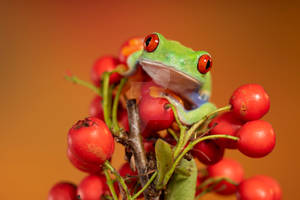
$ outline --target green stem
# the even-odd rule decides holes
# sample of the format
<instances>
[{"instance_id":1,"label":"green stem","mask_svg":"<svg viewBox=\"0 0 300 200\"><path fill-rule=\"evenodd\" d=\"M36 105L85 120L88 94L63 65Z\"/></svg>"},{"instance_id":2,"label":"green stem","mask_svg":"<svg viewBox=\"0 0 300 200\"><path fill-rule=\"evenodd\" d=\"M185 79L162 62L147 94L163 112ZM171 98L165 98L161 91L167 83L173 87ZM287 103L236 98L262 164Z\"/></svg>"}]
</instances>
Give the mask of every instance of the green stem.
<instances>
[{"instance_id":1,"label":"green stem","mask_svg":"<svg viewBox=\"0 0 300 200\"><path fill-rule=\"evenodd\" d=\"M132 200L132 198L130 194L127 186L125 182L125 181L115 169L110 165L109 161L105 161L104 166L113 173L116 177L116 178L121 185L125 192L127 199L128 200Z\"/></svg>"},{"instance_id":2,"label":"green stem","mask_svg":"<svg viewBox=\"0 0 300 200\"><path fill-rule=\"evenodd\" d=\"M104 168L104 173L106 177L106 181L112 195L114 200L118 200L118 197L115 191L114 187L113 182L106 168Z\"/></svg>"},{"instance_id":3,"label":"green stem","mask_svg":"<svg viewBox=\"0 0 300 200\"><path fill-rule=\"evenodd\" d=\"M114 198L112 198L112 197L108 195L104 195L103 198L107 200L114 200Z\"/></svg>"},{"instance_id":4,"label":"green stem","mask_svg":"<svg viewBox=\"0 0 300 200\"><path fill-rule=\"evenodd\" d=\"M103 95L103 102L104 118L105 122L108 127L111 128L111 120L110 116L109 100L109 81L110 73L108 72L104 72L103 75L103 81L102 85Z\"/></svg>"},{"instance_id":5,"label":"green stem","mask_svg":"<svg viewBox=\"0 0 300 200\"><path fill-rule=\"evenodd\" d=\"M230 110L231 109L231 105L227 105L227 106L217 109L214 111L210 113L205 116L198 122L193 125L188 131L186 136L186 140L188 141L193 133L197 130L197 128L203 124L206 120L215 115L221 112Z\"/></svg>"},{"instance_id":6,"label":"green stem","mask_svg":"<svg viewBox=\"0 0 300 200\"><path fill-rule=\"evenodd\" d=\"M112 125L114 134L118 134L119 132L119 128L120 130L117 118L117 113L119 102L120 95L123 88L127 80L126 78L122 78L118 87L118 89L116 95L114 99L112 110Z\"/></svg>"},{"instance_id":7,"label":"green stem","mask_svg":"<svg viewBox=\"0 0 300 200\"><path fill-rule=\"evenodd\" d=\"M135 199L139 197L145 190L146 188L147 190L147 187L151 184L158 174L157 171L151 176L151 177L148 182L144 185L142 189L137 192L132 198L133 199Z\"/></svg>"},{"instance_id":8,"label":"green stem","mask_svg":"<svg viewBox=\"0 0 300 200\"><path fill-rule=\"evenodd\" d=\"M167 129L167 130L172 136L176 141L177 143L178 141L178 137L174 130L173 130L170 128Z\"/></svg>"},{"instance_id":9,"label":"green stem","mask_svg":"<svg viewBox=\"0 0 300 200\"><path fill-rule=\"evenodd\" d=\"M234 140L238 140L240 138L236 137L227 135L208 135L210 136L205 136L197 139L189 143L179 155L174 162L171 168L166 174L165 176L167 177L171 177L171 176L174 172L175 169L179 163L186 153L190 151L196 144L205 140L212 139L221 138L225 138ZM164 180L167 181L169 180Z\"/></svg>"},{"instance_id":10,"label":"green stem","mask_svg":"<svg viewBox=\"0 0 300 200\"><path fill-rule=\"evenodd\" d=\"M238 184L232 180L228 178L224 177L220 177L218 178L209 178L206 180L201 184L197 187L197 191L198 190L205 188L207 186L217 182L218 183L224 180L225 181L229 182L229 183L234 185L237 186Z\"/></svg>"},{"instance_id":11,"label":"green stem","mask_svg":"<svg viewBox=\"0 0 300 200\"><path fill-rule=\"evenodd\" d=\"M180 122L178 114L176 109L174 105L170 104L166 105L171 108L173 111L176 122L178 125L180 129L179 141L177 138L177 143L174 150L173 156L175 159L180 152L183 146L184 137L187 127L185 126Z\"/></svg>"},{"instance_id":12,"label":"green stem","mask_svg":"<svg viewBox=\"0 0 300 200\"><path fill-rule=\"evenodd\" d=\"M214 190L215 186L219 184L223 180L228 182L236 186L238 185L237 183L232 180L228 178L222 177L218 178L211 178L202 183L196 190L202 189L207 186L211 184L213 184L207 188L196 197L196 199L198 199L208 193Z\"/></svg>"},{"instance_id":13,"label":"green stem","mask_svg":"<svg viewBox=\"0 0 300 200\"><path fill-rule=\"evenodd\" d=\"M79 85L81 85L90 89L100 96L102 96L101 93L101 92L100 88L99 88L88 82L82 80L75 76L65 76L65 79Z\"/></svg>"},{"instance_id":14,"label":"green stem","mask_svg":"<svg viewBox=\"0 0 300 200\"><path fill-rule=\"evenodd\" d=\"M180 130L179 140L178 141L173 154L173 158L176 158L184 147L184 138L186 131L186 127L182 127Z\"/></svg>"},{"instance_id":15,"label":"green stem","mask_svg":"<svg viewBox=\"0 0 300 200\"><path fill-rule=\"evenodd\" d=\"M182 150L186 145L191 138L191 137L196 131L206 120L215 115L221 112L226 111L231 109L231 105L227 105L227 106L217 109L214 111L210 113L205 116L199 121L192 126L184 135L184 140L183 138L182 144L179 145L180 149L176 151L178 152L181 152ZM177 156L178 155L175 155L175 159Z\"/></svg>"},{"instance_id":16,"label":"green stem","mask_svg":"<svg viewBox=\"0 0 300 200\"><path fill-rule=\"evenodd\" d=\"M172 110L173 111L175 120L179 127L181 129L184 125L183 126L179 119L179 117L176 109L174 105L170 104L167 104L167 107L170 107Z\"/></svg>"}]
</instances>

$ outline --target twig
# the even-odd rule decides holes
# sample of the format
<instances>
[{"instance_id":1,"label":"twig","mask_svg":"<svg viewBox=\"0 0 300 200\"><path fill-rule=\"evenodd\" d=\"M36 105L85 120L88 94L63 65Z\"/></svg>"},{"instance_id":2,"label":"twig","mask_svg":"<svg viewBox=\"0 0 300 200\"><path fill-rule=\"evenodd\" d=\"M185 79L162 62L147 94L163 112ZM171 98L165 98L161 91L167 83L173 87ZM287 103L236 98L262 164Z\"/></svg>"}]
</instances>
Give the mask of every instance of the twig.
<instances>
[{"instance_id":1,"label":"twig","mask_svg":"<svg viewBox=\"0 0 300 200\"><path fill-rule=\"evenodd\" d=\"M143 187L147 184L149 180L148 175L141 175L144 174L148 174L147 160L140 132L140 120L138 112L138 110L135 99L132 99L127 101L128 118L129 122L130 130L128 138L128 142L131 150L133 154L135 163L137 170L138 174L142 176L139 177L142 187ZM150 184L150 186L146 188L143 192L146 200L154 200L159 199L159 194Z\"/></svg>"}]
</instances>

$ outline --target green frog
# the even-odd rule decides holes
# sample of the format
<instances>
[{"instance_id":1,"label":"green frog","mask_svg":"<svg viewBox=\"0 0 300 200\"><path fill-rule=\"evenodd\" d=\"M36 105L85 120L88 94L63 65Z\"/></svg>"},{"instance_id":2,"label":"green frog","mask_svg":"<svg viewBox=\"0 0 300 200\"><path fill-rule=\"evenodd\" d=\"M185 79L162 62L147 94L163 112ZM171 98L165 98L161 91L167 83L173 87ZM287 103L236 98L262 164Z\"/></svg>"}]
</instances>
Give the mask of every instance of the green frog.
<instances>
[{"instance_id":1,"label":"green frog","mask_svg":"<svg viewBox=\"0 0 300 200\"><path fill-rule=\"evenodd\" d=\"M208 101L211 94L211 77L210 70L212 67L212 62L210 54L204 51L195 51L183 45L176 41L166 39L161 33L153 33L145 37L143 47L144 48L129 55L126 62L128 67L127 71L123 72L122 75L129 76L135 72L138 66L141 66L146 73L152 78L155 83L164 88L170 90L189 103L188 109L177 99L167 93L162 92L160 96L168 100L176 108L178 115L180 121L186 125L190 125L198 121L206 115L216 109L216 106Z\"/></svg>"}]
</instances>

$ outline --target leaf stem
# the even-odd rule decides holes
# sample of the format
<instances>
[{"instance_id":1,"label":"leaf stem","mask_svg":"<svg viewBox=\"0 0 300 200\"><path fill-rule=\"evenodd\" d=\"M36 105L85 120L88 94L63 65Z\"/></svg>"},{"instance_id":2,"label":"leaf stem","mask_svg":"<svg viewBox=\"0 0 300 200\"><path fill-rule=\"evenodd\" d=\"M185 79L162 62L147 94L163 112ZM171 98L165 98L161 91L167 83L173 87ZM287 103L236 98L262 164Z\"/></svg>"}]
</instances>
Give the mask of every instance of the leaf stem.
<instances>
[{"instance_id":1,"label":"leaf stem","mask_svg":"<svg viewBox=\"0 0 300 200\"><path fill-rule=\"evenodd\" d=\"M65 79L79 85L86 87L90 89L94 92L100 96L102 96L101 93L101 89L88 82L82 80L77 77L72 75L73 76L67 76L66 74Z\"/></svg>"},{"instance_id":2,"label":"leaf stem","mask_svg":"<svg viewBox=\"0 0 300 200\"><path fill-rule=\"evenodd\" d=\"M115 175L117 180L118 180L125 192L126 196L128 200L132 200L132 198L130 194L127 186L125 182L125 181L115 169L110 165L109 161L105 161L104 166L109 170Z\"/></svg>"},{"instance_id":3,"label":"leaf stem","mask_svg":"<svg viewBox=\"0 0 300 200\"><path fill-rule=\"evenodd\" d=\"M102 85L103 95L103 102L104 118L105 122L108 127L111 128L111 120L110 116L109 100L109 81L110 73L108 72L104 72L103 75L103 81Z\"/></svg>"},{"instance_id":4,"label":"leaf stem","mask_svg":"<svg viewBox=\"0 0 300 200\"><path fill-rule=\"evenodd\" d=\"M171 108L173 111L176 123L177 123L180 129L180 132L179 139L175 140L177 141L177 143L174 150L173 157L174 158L176 158L180 152L183 147L184 137L187 127L182 124L179 119L177 111L174 105L170 104L166 105Z\"/></svg>"},{"instance_id":5,"label":"leaf stem","mask_svg":"<svg viewBox=\"0 0 300 200\"><path fill-rule=\"evenodd\" d=\"M190 138L192 134L196 131L198 127L202 125L206 120L215 115L221 112L230 110L231 109L231 105L227 105L227 106L222 107L204 116L201 120L196 123L188 130L185 138L185 142L187 142Z\"/></svg>"},{"instance_id":6,"label":"leaf stem","mask_svg":"<svg viewBox=\"0 0 300 200\"><path fill-rule=\"evenodd\" d=\"M118 89L113 102L112 113L112 122L113 132L116 134L118 134L120 129L119 126L117 118L117 110L118 108L120 95L122 90L124 86L127 81L127 79L126 78L122 78L118 87Z\"/></svg>"},{"instance_id":7,"label":"leaf stem","mask_svg":"<svg viewBox=\"0 0 300 200\"><path fill-rule=\"evenodd\" d=\"M184 138L186 131L187 128L184 125L180 130L179 140L178 141L173 154L173 158L176 158L179 154L183 148L184 146Z\"/></svg>"},{"instance_id":8,"label":"leaf stem","mask_svg":"<svg viewBox=\"0 0 300 200\"><path fill-rule=\"evenodd\" d=\"M213 184L207 188L200 193L200 194L196 196L196 199L198 199L208 193L214 190L215 186L219 184L220 182L224 180L236 186L238 185L237 183L232 180L228 178L222 177L218 178L212 178L208 179L204 182L198 187L197 188L196 190L202 189L203 188L211 184Z\"/></svg>"},{"instance_id":9,"label":"leaf stem","mask_svg":"<svg viewBox=\"0 0 300 200\"><path fill-rule=\"evenodd\" d=\"M177 123L180 129L184 126L180 121L179 118L177 111L174 105L170 104L167 104L167 107L170 107L172 109L176 123Z\"/></svg>"},{"instance_id":10,"label":"leaf stem","mask_svg":"<svg viewBox=\"0 0 300 200\"><path fill-rule=\"evenodd\" d=\"M158 175L157 171L155 172L154 173L148 181L143 187L143 188L136 193L132 198L135 199L139 197L147 188L153 181L156 177Z\"/></svg>"},{"instance_id":11,"label":"leaf stem","mask_svg":"<svg viewBox=\"0 0 300 200\"><path fill-rule=\"evenodd\" d=\"M236 137L227 135L208 135L210 136L205 136L197 139L189 143L179 155L174 162L170 170L166 173L165 177L171 177L171 176L175 170L175 169L179 163L186 153L190 151L196 144L205 140L212 139L221 138L225 138L234 140L238 140L240 138ZM165 179L165 183L163 184L166 184L168 180Z\"/></svg>"},{"instance_id":12,"label":"leaf stem","mask_svg":"<svg viewBox=\"0 0 300 200\"><path fill-rule=\"evenodd\" d=\"M118 198L114 188L113 182L106 168L104 168L104 172L107 182L107 184L113 197L113 200L118 200Z\"/></svg>"},{"instance_id":13,"label":"leaf stem","mask_svg":"<svg viewBox=\"0 0 300 200\"><path fill-rule=\"evenodd\" d=\"M169 128L167 130L172 136L176 141L177 143L178 141L178 137L173 129Z\"/></svg>"}]
</instances>

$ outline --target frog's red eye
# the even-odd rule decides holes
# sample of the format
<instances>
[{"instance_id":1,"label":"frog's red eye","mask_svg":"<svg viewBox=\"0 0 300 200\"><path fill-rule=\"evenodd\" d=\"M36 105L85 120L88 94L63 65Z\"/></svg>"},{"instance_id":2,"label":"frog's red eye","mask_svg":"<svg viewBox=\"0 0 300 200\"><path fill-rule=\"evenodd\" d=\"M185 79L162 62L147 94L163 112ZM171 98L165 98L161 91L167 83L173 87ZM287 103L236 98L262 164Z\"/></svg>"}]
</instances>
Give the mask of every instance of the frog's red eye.
<instances>
[{"instance_id":1,"label":"frog's red eye","mask_svg":"<svg viewBox=\"0 0 300 200\"><path fill-rule=\"evenodd\" d=\"M159 43L159 38L157 34L152 34L148 35L146 38L145 36L144 43L144 49L148 52L153 52L157 47Z\"/></svg>"},{"instance_id":2,"label":"frog's red eye","mask_svg":"<svg viewBox=\"0 0 300 200\"><path fill-rule=\"evenodd\" d=\"M198 66L198 71L203 74L205 74L211 69L212 65L212 61L210 56L206 54L204 55L203 55L199 58L197 68Z\"/></svg>"}]
</instances>

